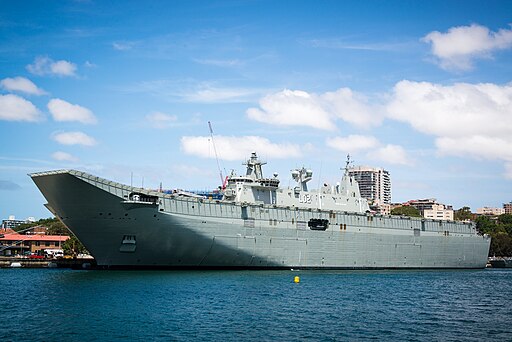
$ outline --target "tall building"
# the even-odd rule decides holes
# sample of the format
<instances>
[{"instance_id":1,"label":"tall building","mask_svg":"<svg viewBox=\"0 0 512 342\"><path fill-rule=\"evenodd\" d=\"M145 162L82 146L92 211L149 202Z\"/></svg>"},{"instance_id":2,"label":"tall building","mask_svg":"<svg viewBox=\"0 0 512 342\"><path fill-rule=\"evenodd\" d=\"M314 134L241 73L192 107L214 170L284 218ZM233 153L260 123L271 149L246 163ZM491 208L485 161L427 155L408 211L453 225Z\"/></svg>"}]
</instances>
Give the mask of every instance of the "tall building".
<instances>
[{"instance_id":1,"label":"tall building","mask_svg":"<svg viewBox=\"0 0 512 342\"><path fill-rule=\"evenodd\" d=\"M504 203L503 205L504 213L507 214L512 214L512 202L508 203Z\"/></svg>"},{"instance_id":2,"label":"tall building","mask_svg":"<svg viewBox=\"0 0 512 342\"><path fill-rule=\"evenodd\" d=\"M358 166L349 169L348 171L350 176L354 178L359 184L361 196L367 199L371 204L378 205L387 204L391 202L391 184L389 172L381 168L374 168L362 166Z\"/></svg>"}]
</instances>

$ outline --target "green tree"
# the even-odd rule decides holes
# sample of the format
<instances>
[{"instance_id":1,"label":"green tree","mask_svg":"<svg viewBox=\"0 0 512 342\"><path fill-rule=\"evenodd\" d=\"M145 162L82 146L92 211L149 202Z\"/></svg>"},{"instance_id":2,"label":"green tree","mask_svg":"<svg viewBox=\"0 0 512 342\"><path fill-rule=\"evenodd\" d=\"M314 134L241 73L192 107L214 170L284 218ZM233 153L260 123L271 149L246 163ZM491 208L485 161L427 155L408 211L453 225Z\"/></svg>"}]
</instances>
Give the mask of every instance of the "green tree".
<instances>
[{"instance_id":1,"label":"green tree","mask_svg":"<svg viewBox=\"0 0 512 342\"><path fill-rule=\"evenodd\" d=\"M69 231L65 225L61 221L56 218L48 218L46 219L41 219L37 221L28 223L22 224L14 228L15 231L20 232L24 231L32 227L38 226L42 226L47 228L47 235L70 235Z\"/></svg>"},{"instance_id":2,"label":"green tree","mask_svg":"<svg viewBox=\"0 0 512 342\"><path fill-rule=\"evenodd\" d=\"M503 214L499 216L498 215L497 221L502 224L512 224L512 214Z\"/></svg>"},{"instance_id":3,"label":"green tree","mask_svg":"<svg viewBox=\"0 0 512 342\"><path fill-rule=\"evenodd\" d=\"M484 215L477 217L475 221L477 230L482 234L490 234L490 233L495 231L497 227L496 222L489 217Z\"/></svg>"},{"instance_id":4,"label":"green tree","mask_svg":"<svg viewBox=\"0 0 512 342\"><path fill-rule=\"evenodd\" d=\"M79 254L88 254L88 252L81 242L76 237L75 235L71 234L69 239L65 241L62 245L63 250L65 255L69 255L75 257Z\"/></svg>"},{"instance_id":5,"label":"green tree","mask_svg":"<svg viewBox=\"0 0 512 342\"><path fill-rule=\"evenodd\" d=\"M463 207L459 209L454 212L454 219L458 221L462 221L469 220L471 219L473 214L471 212L470 208L466 206Z\"/></svg>"},{"instance_id":6,"label":"green tree","mask_svg":"<svg viewBox=\"0 0 512 342\"><path fill-rule=\"evenodd\" d=\"M503 214L499 216L497 220L498 224L502 226L507 233L508 234L511 236L512 236L512 215L510 214Z\"/></svg>"},{"instance_id":7,"label":"green tree","mask_svg":"<svg viewBox=\"0 0 512 342\"><path fill-rule=\"evenodd\" d=\"M391 215L400 215L412 217L421 217L421 214L419 210L411 206L401 206L396 208L391 211Z\"/></svg>"},{"instance_id":8,"label":"green tree","mask_svg":"<svg viewBox=\"0 0 512 342\"><path fill-rule=\"evenodd\" d=\"M489 253L490 256L500 256L507 257L512 256L512 240L511 236L504 231L500 229L491 233L491 245Z\"/></svg>"},{"instance_id":9,"label":"green tree","mask_svg":"<svg viewBox=\"0 0 512 342\"><path fill-rule=\"evenodd\" d=\"M488 234L491 238L491 244L489 254L491 256L507 257L512 256L512 215L505 214L498 217L480 216L475 219L478 232L484 234Z\"/></svg>"},{"instance_id":10,"label":"green tree","mask_svg":"<svg viewBox=\"0 0 512 342\"><path fill-rule=\"evenodd\" d=\"M17 226L12 229L17 232L21 232L27 230L27 229L32 227L37 226L39 221L35 222L25 223Z\"/></svg>"},{"instance_id":11,"label":"green tree","mask_svg":"<svg viewBox=\"0 0 512 342\"><path fill-rule=\"evenodd\" d=\"M51 221L46 224L47 230L47 234L52 235L70 235L70 231L68 229L60 220L56 219L52 219Z\"/></svg>"}]
</instances>

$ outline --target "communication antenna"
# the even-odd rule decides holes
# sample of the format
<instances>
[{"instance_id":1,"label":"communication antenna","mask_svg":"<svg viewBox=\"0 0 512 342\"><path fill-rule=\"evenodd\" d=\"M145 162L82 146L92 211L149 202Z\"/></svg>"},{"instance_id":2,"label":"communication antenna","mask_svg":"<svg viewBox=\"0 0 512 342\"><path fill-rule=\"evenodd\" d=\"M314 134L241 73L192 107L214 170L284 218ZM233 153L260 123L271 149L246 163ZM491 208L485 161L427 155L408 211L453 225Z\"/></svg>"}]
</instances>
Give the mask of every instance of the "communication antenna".
<instances>
[{"instance_id":1,"label":"communication antenna","mask_svg":"<svg viewBox=\"0 0 512 342\"><path fill-rule=\"evenodd\" d=\"M346 165L344 169L345 170L345 174L348 174L348 170L349 170L351 164L353 164L353 160L351 160L350 154L347 154L347 158Z\"/></svg>"},{"instance_id":2,"label":"communication antenna","mask_svg":"<svg viewBox=\"0 0 512 342\"><path fill-rule=\"evenodd\" d=\"M318 185L317 189L320 189L321 179L322 170L322 166L323 162L321 160L320 165L318 179Z\"/></svg>"},{"instance_id":3,"label":"communication antenna","mask_svg":"<svg viewBox=\"0 0 512 342\"><path fill-rule=\"evenodd\" d=\"M212 126L210 121L208 121L208 124L210 132L212 142L215 155L216 161L218 168L221 184L224 184L224 180L221 168L220 166L217 152L213 136L213 131Z\"/></svg>"}]
</instances>

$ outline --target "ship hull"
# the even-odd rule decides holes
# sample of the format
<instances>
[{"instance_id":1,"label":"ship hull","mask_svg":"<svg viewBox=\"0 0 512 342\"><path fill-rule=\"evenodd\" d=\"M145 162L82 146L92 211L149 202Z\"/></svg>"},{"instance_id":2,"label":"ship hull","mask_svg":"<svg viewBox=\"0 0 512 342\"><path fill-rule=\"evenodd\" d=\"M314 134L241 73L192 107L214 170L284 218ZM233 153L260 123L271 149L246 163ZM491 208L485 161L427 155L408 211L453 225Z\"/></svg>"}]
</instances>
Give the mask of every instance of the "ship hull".
<instances>
[{"instance_id":1,"label":"ship hull","mask_svg":"<svg viewBox=\"0 0 512 342\"><path fill-rule=\"evenodd\" d=\"M490 242L489 238L457 231L448 232L442 228L437 229L438 223L427 225L418 221L340 212L336 213L316 210L197 199L160 194L112 182L75 171L61 171L30 175L48 202L47 206L82 242L100 266L117 267L224 268L376 269L397 268L482 268L486 265ZM325 230L310 229L305 222L312 218L324 219L330 223ZM133 192L150 194L156 200L149 202L130 201L129 197Z\"/></svg>"}]
</instances>

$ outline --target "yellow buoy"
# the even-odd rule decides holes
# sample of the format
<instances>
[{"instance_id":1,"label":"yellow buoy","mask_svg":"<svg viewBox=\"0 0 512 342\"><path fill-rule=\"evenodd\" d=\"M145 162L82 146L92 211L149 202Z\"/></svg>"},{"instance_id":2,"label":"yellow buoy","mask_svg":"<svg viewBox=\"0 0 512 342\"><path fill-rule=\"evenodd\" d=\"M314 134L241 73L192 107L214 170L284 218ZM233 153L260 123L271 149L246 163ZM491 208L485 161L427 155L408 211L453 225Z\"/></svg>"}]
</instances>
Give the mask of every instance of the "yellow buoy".
<instances>
[{"instance_id":1,"label":"yellow buoy","mask_svg":"<svg viewBox=\"0 0 512 342\"><path fill-rule=\"evenodd\" d=\"M294 282L297 283L301 282L300 281L300 277L299 276L295 276L294 278Z\"/></svg>"}]
</instances>

